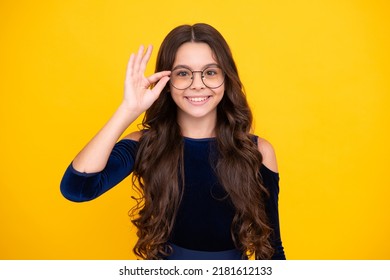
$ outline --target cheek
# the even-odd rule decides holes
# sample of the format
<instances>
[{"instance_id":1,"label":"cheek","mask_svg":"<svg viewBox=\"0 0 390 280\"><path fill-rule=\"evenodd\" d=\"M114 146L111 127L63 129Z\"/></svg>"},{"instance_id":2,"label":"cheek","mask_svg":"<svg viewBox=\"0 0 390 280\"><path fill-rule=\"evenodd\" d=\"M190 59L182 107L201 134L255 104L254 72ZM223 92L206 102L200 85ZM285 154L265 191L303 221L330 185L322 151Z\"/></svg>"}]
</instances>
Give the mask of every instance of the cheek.
<instances>
[{"instance_id":1,"label":"cheek","mask_svg":"<svg viewBox=\"0 0 390 280\"><path fill-rule=\"evenodd\" d=\"M177 89L170 85L169 86L169 93L173 96L171 97L177 96L179 95L181 91Z\"/></svg>"},{"instance_id":2,"label":"cheek","mask_svg":"<svg viewBox=\"0 0 390 280\"><path fill-rule=\"evenodd\" d=\"M216 92L215 90L216 95L220 97L221 100L225 94L225 87L221 86L223 87L219 88Z\"/></svg>"},{"instance_id":3,"label":"cheek","mask_svg":"<svg viewBox=\"0 0 390 280\"><path fill-rule=\"evenodd\" d=\"M175 103L181 99L183 94L182 93L182 92L174 88L170 87L170 92L167 94L170 94Z\"/></svg>"}]
</instances>

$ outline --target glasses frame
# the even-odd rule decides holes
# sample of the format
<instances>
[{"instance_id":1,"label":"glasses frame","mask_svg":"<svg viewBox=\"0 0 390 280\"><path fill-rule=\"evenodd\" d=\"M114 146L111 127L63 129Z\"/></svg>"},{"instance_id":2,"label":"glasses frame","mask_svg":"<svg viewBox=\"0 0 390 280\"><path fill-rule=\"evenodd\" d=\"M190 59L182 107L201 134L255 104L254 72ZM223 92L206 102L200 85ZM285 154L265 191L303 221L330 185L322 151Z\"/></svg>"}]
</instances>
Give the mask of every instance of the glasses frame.
<instances>
[{"instance_id":1,"label":"glasses frame","mask_svg":"<svg viewBox=\"0 0 390 280\"><path fill-rule=\"evenodd\" d=\"M172 72L178 69L182 69L182 68L186 69L190 71L192 75L191 78L191 82L188 87L183 88L179 88L174 85L173 86L172 80L170 80L170 84L175 88L179 90L184 90L190 88L194 81L194 77L195 77L194 73L201 73L201 80L204 85L208 88L211 89L215 89L220 87L224 84L225 78L225 73L220 66L219 66L215 64L209 64L211 65L206 65L204 69L202 70L193 70L188 67L182 65L178 66L177 66L173 69L170 71ZM207 70L207 69L215 67L213 68L219 68L222 72L223 78L221 84L215 87L211 87L205 84L204 79L205 77L203 73Z\"/></svg>"}]
</instances>

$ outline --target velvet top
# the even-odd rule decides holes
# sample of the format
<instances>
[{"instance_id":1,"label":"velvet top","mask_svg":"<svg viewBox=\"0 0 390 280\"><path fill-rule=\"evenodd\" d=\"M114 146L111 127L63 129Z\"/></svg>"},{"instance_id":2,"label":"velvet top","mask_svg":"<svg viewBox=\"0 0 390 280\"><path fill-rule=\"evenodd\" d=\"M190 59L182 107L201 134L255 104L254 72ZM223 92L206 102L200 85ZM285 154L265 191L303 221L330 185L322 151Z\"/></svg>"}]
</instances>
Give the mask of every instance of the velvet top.
<instances>
[{"instance_id":1,"label":"velvet top","mask_svg":"<svg viewBox=\"0 0 390 280\"><path fill-rule=\"evenodd\" d=\"M188 249L203 251L221 251L235 248L231 235L230 230L235 211L234 207L226 192L219 182L212 165L213 159L216 155L216 142L214 138L199 139L183 138L184 144L184 193L169 242ZM88 201L98 197L119 183L132 172L139 142L125 139L116 143L105 168L101 172L93 173L83 173L76 171L70 163L61 181L61 191L64 197L72 201L79 202ZM280 234L278 208L279 180L279 174L274 172L262 164L260 171L264 186L268 189L270 196L266 201L266 210L270 224L273 229L273 233L271 242L275 250L273 259L285 259Z\"/></svg>"}]
</instances>

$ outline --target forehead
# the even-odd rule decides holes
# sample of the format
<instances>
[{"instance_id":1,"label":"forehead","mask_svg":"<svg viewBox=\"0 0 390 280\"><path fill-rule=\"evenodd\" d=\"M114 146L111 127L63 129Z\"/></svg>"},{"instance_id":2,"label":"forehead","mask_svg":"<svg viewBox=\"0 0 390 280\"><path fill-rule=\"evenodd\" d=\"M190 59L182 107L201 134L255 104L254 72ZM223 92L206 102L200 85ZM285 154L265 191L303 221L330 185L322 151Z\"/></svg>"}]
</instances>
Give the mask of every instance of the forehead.
<instances>
[{"instance_id":1,"label":"forehead","mask_svg":"<svg viewBox=\"0 0 390 280\"><path fill-rule=\"evenodd\" d=\"M210 64L218 64L214 57L213 51L211 49L208 44L204 43L196 42L188 42L181 45L177 51L174 62L173 67L180 65L188 66L192 69L200 69L204 66Z\"/></svg>"}]
</instances>

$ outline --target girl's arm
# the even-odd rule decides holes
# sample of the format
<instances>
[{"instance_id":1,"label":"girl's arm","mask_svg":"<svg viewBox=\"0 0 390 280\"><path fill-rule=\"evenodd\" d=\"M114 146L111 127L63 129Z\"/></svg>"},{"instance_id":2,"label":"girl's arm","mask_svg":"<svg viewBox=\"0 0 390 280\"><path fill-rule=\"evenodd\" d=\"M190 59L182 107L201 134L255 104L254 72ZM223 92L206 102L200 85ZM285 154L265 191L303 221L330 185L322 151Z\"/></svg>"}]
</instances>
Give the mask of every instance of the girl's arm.
<instances>
[{"instance_id":1,"label":"girl's arm","mask_svg":"<svg viewBox=\"0 0 390 280\"><path fill-rule=\"evenodd\" d=\"M137 54L132 54L128 63L126 75L124 97L122 102L111 118L104 126L78 154L74 159L72 165L75 170L82 173L94 173L103 170L107 163L109 157L115 144L119 138L132 122L136 120L140 115L150 107L157 98L169 80L170 71L164 71L156 73L148 77L143 76L153 48L149 46L144 55L144 47L140 46ZM156 84L151 90L149 86Z\"/></svg>"}]
</instances>

